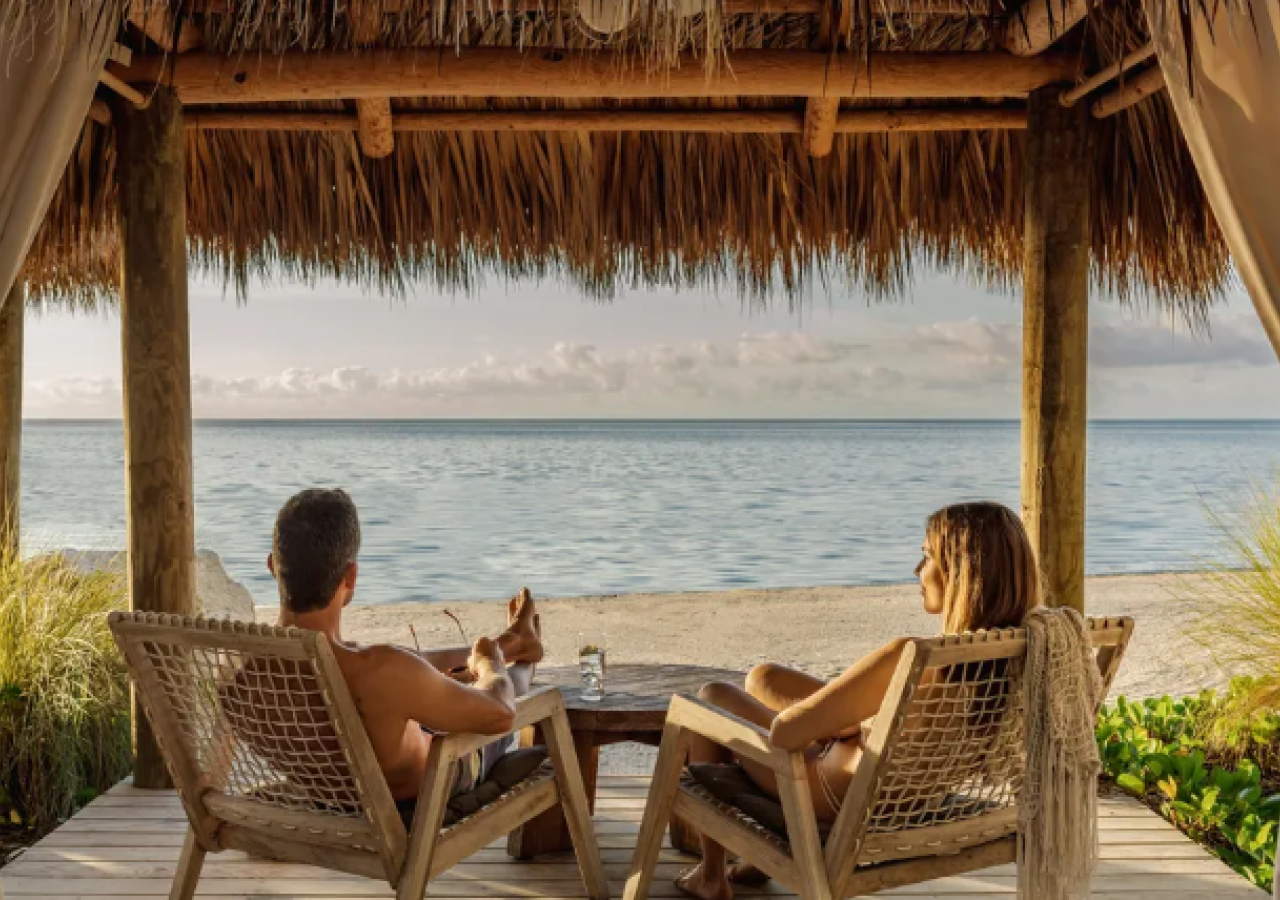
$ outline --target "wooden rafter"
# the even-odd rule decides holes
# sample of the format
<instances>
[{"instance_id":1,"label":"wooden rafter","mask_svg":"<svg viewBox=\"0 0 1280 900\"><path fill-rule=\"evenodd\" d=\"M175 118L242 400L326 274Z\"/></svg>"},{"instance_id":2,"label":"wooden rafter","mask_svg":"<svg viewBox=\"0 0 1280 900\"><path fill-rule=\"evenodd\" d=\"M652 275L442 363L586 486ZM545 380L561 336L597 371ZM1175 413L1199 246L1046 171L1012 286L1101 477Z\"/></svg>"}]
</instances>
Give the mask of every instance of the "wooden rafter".
<instances>
[{"instance_id":1,"label":"wooden rafter","mask_svg":"<svg viewBox=\"0 0 1280 900\"><path fill-rule=\"evenodd\" d=\"M396 113L392 127L399 132L436 131L464 132L483 131L530 132L579 131L791 134L804 132L805 115L797 110L758 109L699 111L596 109L567 110L491 110L403 111ZM849 109L840 113L834 124L834 133L919 132L957 130L1018 130L1026 127L1026 112L1023 106ZM299 132L350 132L359 130L358 117L347 113L308 112L292 110L201 110L188 108L183 119L188 130L292 131Z\"/></svg>"},{"instance_id":2,"label":"wooden rafter","mask_svg":"<svg viewBox=\"0 0 1280 900\"><path fill-rule=\"evenodd\" d=\"M1091 107L1092 115L1096 118L1107 118L1136 104L1142 100L1163 90L1167 84L1162 71L1158 65L1142 71L1098 98Z\"/></svg>"},{"instance_id":3,"label":"wooden rafter","mask_svg":"<svg viewBox=\"0 0 1280 900\"><path fill-rule=\"evenodd\" d=\"M1063 93L1061 100L1063 104L1069 106L1132 69L1152 58L1156 52L1153 44L1148 44L1139 50L1126 55L1122 59L1103 69L1083 81L1075 87Z\"/></svg>"},{"instance_id":4,"label":"wooden rafter","mask_svg":"<svg viewBox=\"0 0 1280 900\"><path fill-rule=\"evenodd\" d=\"M708 75L701 59L690 55L677 67L650 75L637 65L628 69L613 55L569 52L549 49L472 48L457 54L453 49L383 51L359 54L347 52L291 52L276 56L232 58L199 52L176 57L136 57L129 68L110 67L110 71L132 84L171 83L185 104L309 101L401 97L603 98L610 99L814 96L853 99L907 99L1018 98L1043 85L1070 79L1076 68L1073 56L1048 53L1024 59L1003 53L872 53L868 65L860 58L798 50L754 50L734 53L730 64Z\"/></svg>"},{"instance_id":5,"label":"wooden rafter","mask_svg":"<svg viewBox=\"0 0 1280 900\"><path fill-rule=\"evenodd\" d=\"M966 16L987 17L990 8L986 0L888 0L884 4L876 0L871 5L870 15L882 17L886 9L902 15ZM723 13L729 15L774 14L819 14L825 6L825 0L720 0ZM499 8L516 13L556 12L559 0L512 0L508 3L499 4ZM200 14L225 14L234 11L232 0L192 0L191 9ZM387 14L396 14L403 8L398 0L381 0L380 9ZM997 3L995 11L997 16L1002 15L1005 8ZM566 5L571 9L576 7L577 0L567 0Z\"/></svg>"}]
</instances>

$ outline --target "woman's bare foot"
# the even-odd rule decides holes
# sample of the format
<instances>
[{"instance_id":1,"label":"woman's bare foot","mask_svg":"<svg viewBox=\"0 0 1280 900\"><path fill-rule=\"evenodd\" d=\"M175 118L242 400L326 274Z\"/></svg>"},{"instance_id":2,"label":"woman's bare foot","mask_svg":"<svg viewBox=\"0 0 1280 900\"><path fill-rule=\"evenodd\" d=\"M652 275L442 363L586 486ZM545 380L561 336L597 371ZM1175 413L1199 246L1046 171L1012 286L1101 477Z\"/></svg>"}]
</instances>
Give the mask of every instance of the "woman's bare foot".
<instances>
[{"instance_id":1,"label":"woman's bare foot","mask_svg":"<svg viewBox=\"0 0 1280 900\"><path fill-rule=\"evenodd\" d=\"M702 900L733 900L733 889L726 878L711 879L706 876L703 864L699 865L681 875L675 882L676 887L682 892Z\"/></svg>"},{"instance_id":2,"label":"woman's bare foot","mask_svg":"<svg viewBox=\"0 0 1280 900\"><path fill-rule=\"evenodd\" d=\"M728 879L731 884L741 885L749 887L758 887L767 884L770 880L770 876L761 869L746 863L739 863L730 867L728 871Z\"/></svg>"},{"instance_id":3,"label":"woman's bare foot","mask_svg":"<svg viewBox=\"0 0 1280 900\"><path fill-rule=\"evenodd\" d=\"M503 636L503 645L507 663L539 663L545 654L541 638L541 621L528 589L524 587L516 597L512 598L508 605L509 625Z\"/></svg>"}]
</instances>

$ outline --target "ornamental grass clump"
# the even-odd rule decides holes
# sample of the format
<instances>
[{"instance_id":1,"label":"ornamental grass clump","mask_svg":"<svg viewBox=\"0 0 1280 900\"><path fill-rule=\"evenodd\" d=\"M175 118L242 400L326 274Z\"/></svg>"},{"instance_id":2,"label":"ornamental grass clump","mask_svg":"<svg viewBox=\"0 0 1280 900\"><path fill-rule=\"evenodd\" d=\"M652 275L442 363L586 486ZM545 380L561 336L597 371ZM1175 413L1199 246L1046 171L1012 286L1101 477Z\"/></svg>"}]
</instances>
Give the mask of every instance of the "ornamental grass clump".
<instances>
[{"instance_id":1,"label":"ornamental grass clump","mask_svg":"<svg viewBox=\"0 0 1280 900\"><path fill-rule=\"evenodd\" d=\"M0 551L0 822L43 834L84 803L128 774L131 767L128 680L124 665L106 625L107 612L126 607L125 585L119 575L80 572L59 554L24 560L12 552Z\"/></svg>"},{"instance_id":2,"label":"ornamental grass clump","mask_svg":"<svg viewBox=\"0 0 1280 900\"><path fill-rule=\"evenodd\" d=\"M1210 748L1225 752L1249 749L1266 753L1270 747L1243 748L1238 745L1239 736L1250 733L1257 717L1280 711L1280 485L1271 490L1254 489L1235 512L1210 514L1224 536L1224 553L1209 575L1197 584L1196 592L1187 598L1196 614L1195 638L1207 642L1216 663L1235 680L1229 692L1219 699L1206 723Z\"/></svg>"}]
</instances>

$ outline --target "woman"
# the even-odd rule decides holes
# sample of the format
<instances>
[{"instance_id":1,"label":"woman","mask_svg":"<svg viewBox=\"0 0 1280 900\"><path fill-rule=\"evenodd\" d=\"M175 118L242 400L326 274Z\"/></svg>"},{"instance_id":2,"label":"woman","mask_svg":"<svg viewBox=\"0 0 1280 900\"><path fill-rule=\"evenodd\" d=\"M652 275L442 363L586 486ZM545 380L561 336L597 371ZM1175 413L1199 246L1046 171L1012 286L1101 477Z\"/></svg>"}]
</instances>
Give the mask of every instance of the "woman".
<instances>
[{"instance_id":1,"label":"woman","mask_svg":"<svg viewBox=\"0 0 1280 900\"><path fill-rule=\"evenodd\" d=\"M834 821L861 756L860 723L877 715L907 639L894 640L864 658L829 683L792 669L767 663L750 670L744 688L724 683L707 684L700 693L701 699L770 730L771 744L784 750L805 752L815 809L820 820ZM943 632L952 633L1018 626L1039 600L1039 574L1028 536L1016 513L997 503L982 502L953 505L937 511L927 520L922 559L915 569L925 611L942 617ZM725 849L702 836L702 863L677 880L679 889L704 900L728 900L733 896L731 882L755 882L762 874L746 866L726 872ZM689 751L691 762L730 762L729 751L698 737ZM750 760L736 760L761 789L777 798L776 782L772 771Z\"/></svg>"}]
</instances>

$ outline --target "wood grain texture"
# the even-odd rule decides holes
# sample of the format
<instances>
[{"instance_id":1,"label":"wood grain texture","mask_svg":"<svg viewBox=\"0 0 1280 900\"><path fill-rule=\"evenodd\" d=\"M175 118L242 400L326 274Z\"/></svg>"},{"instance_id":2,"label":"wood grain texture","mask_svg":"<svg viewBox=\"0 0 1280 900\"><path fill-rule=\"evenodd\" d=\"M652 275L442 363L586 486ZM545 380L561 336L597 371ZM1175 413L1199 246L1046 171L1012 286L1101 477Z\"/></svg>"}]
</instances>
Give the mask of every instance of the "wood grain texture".
<instances>
[{"instance_id":1,"label":"wood grain texture","mask_svg":"<svg viewBox=\"0 0 1280 900\"><path fill-rule=\"evenodd\" d=\"M871 53L868 60L853 54L836 56L805 50L746 50L735 52L726 66L709 76L700 59L691 56L660 74L647 75L640 65L625 66L611 55L544 49L525 51L509 48L475 47L458 54L451 48L435 50L387 50L358 54L343 51L295 52L259 57L250 53L232 60L218 54L192 53L177 57L139 56L127 68L112 63L108 70L131 84L171 83L185 104L361 99L393 97L683 98L782 96L863 99L1021 98L1042 85L1071 80L1077 64L1071 55L1049 54L1023 58L1003 53Z\"/></svg>"},{"instance_id":2,"label":"wood grain texture","mask_svg":"<svg viewBox=\"0 0 1280 900\"><path fill-rule=\"evenodd\" d=\"M1090 250L1089 229L1091 119L1083 107L1064 108L1054 87L1034 92L1030 100L1025 183L1025 225L1021 498L1022 517L1038 557L1047 603L1084 609L1088 314Z\"/></svg>"},{"instance_id":3,"label":"wood grain texture","mask_svg":"<svg viewBox=\"0 0 1280 900\"><path fill-rule=\"evenodd\" d=\"M805 112L788 109L693 110L612 109L483 110L399 111L389 120L393 132L522 132L539 131L737 133L760 134L803 134L807 121ZM1018 130L1026 128L1026 109L1021 103L996 106L950 106L840 110L831 124L835 134L985 130ZM361 128L360 116L337 111L273 110L211 110L197 107L184 109L184 123L189 130L354 132Z\"/></svg>"},{"instance_id":4,"label":"wood grain texture","mask_svg":"<svg viewBox=\"0 0 1280 900\"><path fill-rule=\"evenodd\" d=\"M20 532L20 477L24 333L26 293L24 282L18 282L11 289L0 311L0 505L0 541L7 552L17 554Z\"/></svg>"},{"instance_id":5,"label":"wood grain texture","mask_svg":"<svg viewBox=\"0 0 1280 900\"><path fill-rule=\"evenodd\" d=\"M181 104L172 88L158 87L145 109L120 101L113 110L118 151L116 168L122 264L121 309L128 544L128 585L132 609L190 615L196 611L189 333L187 296L185 175ZM149 726L134 701L135 777L139 787L160 788L171 784Z\"/></svg>"},{"instance_id":6,"label":"wood grain texture","mask_svg":"<svg viewBox=\"0 0 1280 900\"><path fill-rule=\"evenodd\" d=\"M182 829L153 830L146 827L147 817L163 813L181 820L182 808L173 792L140 791L126 784L113 789L0 872L5 900L22 900L106 896L156 900L168 897L183 838ZM1099 804L1103 859L1094 880L1093 900L1252 900L1264 896L1145 807L1127 799L1103 798ZM207 856L198 895L218 898L289 897L299 900L388 899L395 895L390 886L347 874L291 863L267 862L234 851ZM480 851L432 884L428 896L444 898L515 900L586 897L576 863L568 853L537 862L511 862L500 846ZM612 846L601 851L615 894L621 894L628 875L650 780L646 776L601 778L596 829ZM939 877L908 891L909 896L959 900L1011 900L1014 891L1013 866L1003 863L967 875ZM695 861L661 845L661 827L649 829L659 840L650 849L655 861L654 878L645 891L627 891L628 900L678 897L672 880ZM113 809L115 831L85 831L79 827L84 817ZM738 891L742 900L788 900L792 895L775 886ZM897 875L893 870L878 873L878 877ZM860 879L859 886L880 889Z\"/></svg>"}]
</instances>

